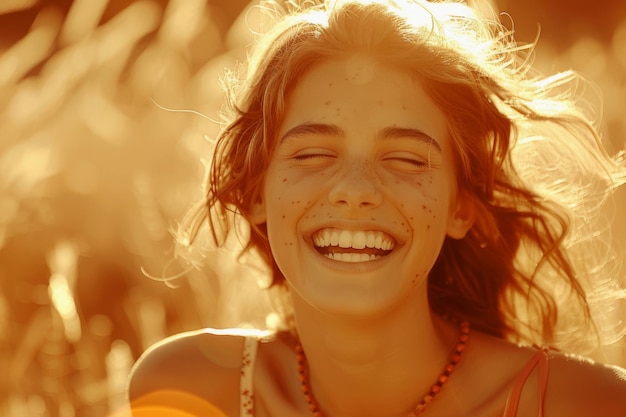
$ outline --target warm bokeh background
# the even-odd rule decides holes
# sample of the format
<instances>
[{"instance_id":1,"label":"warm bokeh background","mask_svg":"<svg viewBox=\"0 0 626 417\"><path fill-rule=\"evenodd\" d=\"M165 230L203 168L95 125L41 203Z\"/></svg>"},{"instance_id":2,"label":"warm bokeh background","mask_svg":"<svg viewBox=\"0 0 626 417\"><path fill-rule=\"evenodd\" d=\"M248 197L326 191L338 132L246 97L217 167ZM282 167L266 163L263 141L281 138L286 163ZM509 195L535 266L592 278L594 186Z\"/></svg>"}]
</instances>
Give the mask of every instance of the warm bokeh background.
<instances>
[{"instance_id":1,"label":"warm bokeh background","mask_svg":"<svg viewBox=\"0 0 626 417\"><path fill-rule=\"evenodd\" d=\"M182 273L182 267L174 262L170 232L187 207L199 194L203 167L200 159L210 151L209 139L218 132L218 112L222 97L217 83L220 73L241 58L252 37L247 27L256 25L256 15L244 0L0 0L0 416L73 416L102 417L123 406L123 393L129 368L145 347L174 332L208 326L263 325L262 319L252 319L249 289L256 285L248 270L226 269L230 256L208 254L212 268L190 270L179 279L165 283L158 279ZM574 67L595 81L603 93L603 131L612 152L624 147L626 135L626 3L620 0L594 2L579 0L500 0L497 6L512 15L519 41L531 42L542 27L535 64L546 72ZM626 243L626 199L621 191L612 210L616 215L613 229L616 240Z\"/></svg>"}]
</instances>

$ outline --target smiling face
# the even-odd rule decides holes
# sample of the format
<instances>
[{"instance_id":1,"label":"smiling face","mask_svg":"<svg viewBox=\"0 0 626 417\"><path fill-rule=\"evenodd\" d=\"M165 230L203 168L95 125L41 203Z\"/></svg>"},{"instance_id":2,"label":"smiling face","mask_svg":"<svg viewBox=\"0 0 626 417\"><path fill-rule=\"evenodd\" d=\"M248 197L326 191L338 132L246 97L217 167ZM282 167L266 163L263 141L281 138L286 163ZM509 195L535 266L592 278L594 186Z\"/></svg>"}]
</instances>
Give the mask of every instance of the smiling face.
<instances>
[{"instance_id":1,"label":"smiling face","mask_svg":"<svg viewBox=\"0 0 626 417\"><path fill-rule=\"evenodd\" d=\"M278 143L266 174L262 199L253 210L255 222L267 224L268 237L274 258L293 292L317 308L330 313L370 314L387 309L408 298L420 297L426 301L426 278L437 257L445 237L462 238L471 224L471 212L457 197L451 144L447 138L445 117L423 91L418 81L408 73L378 65L365 57L319 63L304 76L288 98L286 114L279 130Z\"/></svg>"}]
</instances>

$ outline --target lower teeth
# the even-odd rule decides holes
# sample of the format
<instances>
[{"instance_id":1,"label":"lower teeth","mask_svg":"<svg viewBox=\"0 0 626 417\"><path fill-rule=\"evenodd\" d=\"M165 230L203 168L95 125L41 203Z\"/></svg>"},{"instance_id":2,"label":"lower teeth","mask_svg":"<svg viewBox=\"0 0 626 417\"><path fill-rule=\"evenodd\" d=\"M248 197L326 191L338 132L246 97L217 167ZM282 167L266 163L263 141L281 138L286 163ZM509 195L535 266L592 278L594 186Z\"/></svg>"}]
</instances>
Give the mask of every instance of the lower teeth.
<instances>
[{"instance_id":1,"label":"lower teeth","mask_svg":"<svg viewBox=\"0 0 626 417\"><path fill-rule=\"evenodd\" d=\"M372 261L377 259L381 257L373 254L357 253L329 253L324 256L337 261L346 262L353 262L351 263Z\"/></svg>"}]
</instances>

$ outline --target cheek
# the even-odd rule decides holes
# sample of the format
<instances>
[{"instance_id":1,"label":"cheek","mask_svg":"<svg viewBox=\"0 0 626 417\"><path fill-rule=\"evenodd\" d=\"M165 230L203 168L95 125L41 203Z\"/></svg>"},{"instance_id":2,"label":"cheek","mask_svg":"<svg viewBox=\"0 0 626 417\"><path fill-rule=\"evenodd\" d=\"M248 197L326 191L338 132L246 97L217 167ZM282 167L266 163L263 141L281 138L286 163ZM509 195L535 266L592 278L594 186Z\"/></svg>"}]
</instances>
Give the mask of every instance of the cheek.
<instances>
[{"instance_id":1,"label":"cheek","mask_svg":"<svg viewBox=\"0 0 626 417\"><path fill-rule=\"evenodd\" d=\"M314 190L323 190L328 179L332 177L326 172L321 171L313 175L300 176L286 168L286 171L276 176L276 180L272 181L272 188L266 188L266 194L269 201L274 200L276 208L291 212L291 215L301 212L302 213L308 209L313 205L313 201L320 201L320 195Z\"/></svg>"},{"instance_id":2,"label":"cheek","mask_svg":"<svg viewBox=\"0 0 626 417\"><path fill-rule=\"evenodd\" d=\"M449 188L446 182L439 180L434 176L429 173L418 178L414 178L402 183L394 192L395 195L407 197L400 204L400 208L406 213L405 218L412 229L421 232L436 232L441 228L445 227L446 219L449 212L449 205L450 197Z\"/></svg>"},{"instance_id":3,"label":"cheek","mask_svg":"<svg viewBox=\"0 0 626 417\"><path fill-rule=\"evenodd\" d=\"M300 186L287 176L280 176L272 185L266 188L265 193L266 203L268 215L268 227L277 235L287 236L289 230L295 230L295 223L303 217L307 216L307 211L312 206L310 194L306 192L305 187Z\"/></svg>"}]
</instances>

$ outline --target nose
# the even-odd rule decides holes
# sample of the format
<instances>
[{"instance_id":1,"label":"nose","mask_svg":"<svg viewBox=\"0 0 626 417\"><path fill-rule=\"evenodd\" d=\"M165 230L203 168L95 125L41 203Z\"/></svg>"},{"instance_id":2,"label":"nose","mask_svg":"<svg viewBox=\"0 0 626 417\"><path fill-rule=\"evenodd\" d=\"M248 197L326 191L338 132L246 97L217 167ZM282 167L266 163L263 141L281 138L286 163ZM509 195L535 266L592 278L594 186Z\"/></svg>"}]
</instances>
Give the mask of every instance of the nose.
<instances>
[{"instance_id":1,"label":"nose","mask_svg":"<svg viewBox=\"0 0 626 417\"><path fill-rule=\"evenodd\" d=\"M347 165L338 176L329 193L329 199L332 204L339 206L344 206L351 209L358 208L371 208L379 206L382 201L382 197L379 180L372 168L366 162L353 162Z\"/></svg>"}]
</instances>

